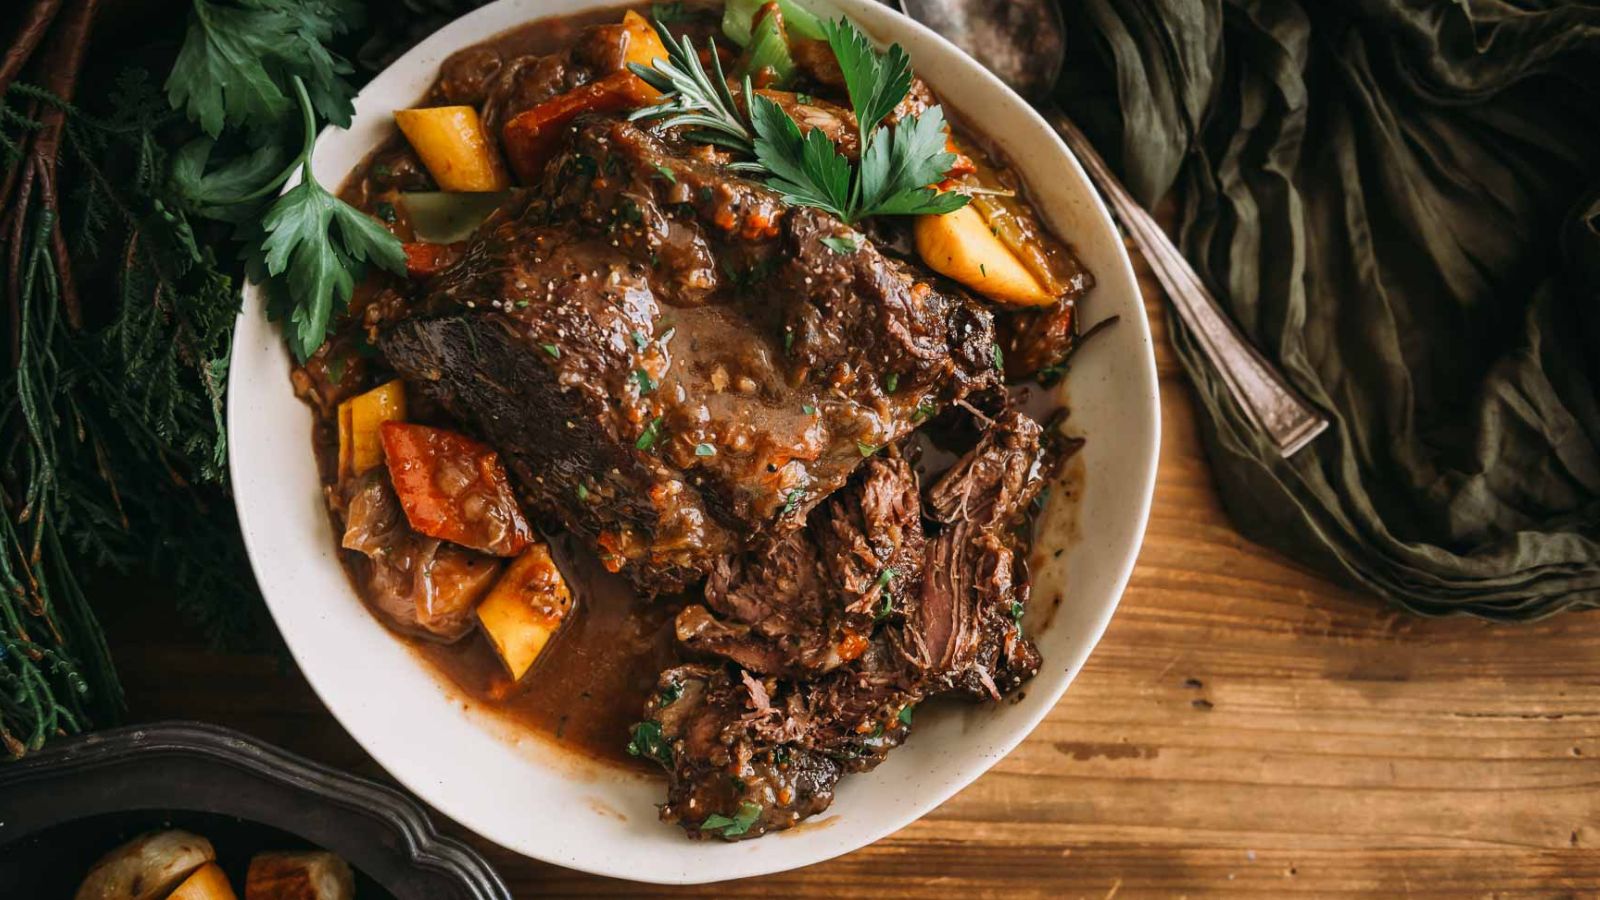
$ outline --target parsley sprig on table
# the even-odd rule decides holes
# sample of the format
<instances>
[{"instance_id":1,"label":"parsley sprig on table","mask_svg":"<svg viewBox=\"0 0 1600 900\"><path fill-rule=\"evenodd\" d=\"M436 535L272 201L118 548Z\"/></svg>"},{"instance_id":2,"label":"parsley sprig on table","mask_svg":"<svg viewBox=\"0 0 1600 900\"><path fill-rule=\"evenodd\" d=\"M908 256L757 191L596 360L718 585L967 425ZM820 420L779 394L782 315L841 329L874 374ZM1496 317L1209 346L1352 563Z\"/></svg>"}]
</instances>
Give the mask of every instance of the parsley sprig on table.
<instances>
[{"instance_id":1,"label":"parsley sprig on table","mask_svg":"<svg viewBox=\"0 0 1600 900\"><path fill-rule=\"evenodd\" d=\"M360 21L362 7L351 0L245 0L236 5L212 0L193 0L193 16L166 87L172 106L181 109L207 133L180 151L173 172L174 188L208 217L236 223L245 242L249 273L268 287L270 313L287 321L288 341L302 361L324 343L335 308L347 305L366 262L397 273L405 271L401 242L374 220L335 197L317 181L310 166L318 116L342 127L350 124L352 90L342 76L352 72L351 64L328 49L330 41ZM238 131L256 147L207 173L207 163L218 138L238 142ZM298 154L284 165L280 137L293 126L297 111L302 135ZM263 202L298 173L301 180L262 211Z\"/></svg>"},{"instance_id":2,"label":"parsley sprig on table","mask_svg":"<svg viewBox=\"0 0 1600 900\"><path fill-rule=\"evenodd\" d=\"M734 163L731 168L764 176L789 204L819 208L851 224L874 215L946 214L968 203L966 195L933 189L956 161L947 148L946 120L939 105L900 120L893 129L881 123L908 94L913 79L908 57L897 43L881 54L847 18L823 24L827 41L839 63L858 128L860 160L853 164L820 128L804 132L780 105L753 91L747 78L737 99L728 86L712 43L712 71L708 74L688 38L675 38L660 28L669 56L651 68L633 65L633 71L667 96L661 103L634 113L634 119L658 122L662 127L687 126L689 138L718 145L754 158Z\"/></svg>"}]
</instances>

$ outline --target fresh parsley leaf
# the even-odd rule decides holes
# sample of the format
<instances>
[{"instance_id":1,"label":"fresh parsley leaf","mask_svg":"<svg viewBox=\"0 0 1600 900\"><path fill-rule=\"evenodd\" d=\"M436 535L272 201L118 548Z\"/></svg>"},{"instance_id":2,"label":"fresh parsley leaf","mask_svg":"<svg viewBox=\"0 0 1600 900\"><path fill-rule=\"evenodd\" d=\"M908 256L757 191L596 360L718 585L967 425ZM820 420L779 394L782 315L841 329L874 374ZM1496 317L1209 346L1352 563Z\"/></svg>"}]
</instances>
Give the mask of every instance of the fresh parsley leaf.
<instances>
[{"instance_id":1,"label":"fresh parsley leaf","mask_svg":"<svg viewBox=\"0 0 1600 900\"><path fill-rule=\"evenodd\" d=\"M589 496L589 490L586 485L580 483L576 489L576 495L580 501L586 501Z\"/></svg>"},{"instance_id":2,"label":"fresh parsley leaf","mask_svg":"<svg viewBox=\"0 0 1600 900\"><path fill-rule=\"evenodd\" d=\"M255 207L244 205L261 198L278 188L293 170L284 168L288 161L280 145L269 142L206 172L216 142L208 137L199 137L185 144L173 154L169 178L173 190L199 213L209 218L235 222L254 211Z\"/></svg>"},{"instance_id":3,"label":"fresh parsley leaf","mask_svg":"<svg viewBox=\"0 0 1600 900\"><path fill-rule=\"evenodd\" d=\"M912 725L915 704L908 704L902 708L897 715L898 720L902 725L907 726Z\"/></svg>"},{"instance_id":4,"label":"fresh parsley leaf","mask_svg":"<svg viewBox=\"0 0 1600 900\"><path fill-rule=\"evenodd\" d=\"M769 174L768 184L781 193L786 203L820 208L851 224L872 215L942 214L964 206L969 198L956 192L939 192L930 186L942 180L956 159L946 146L946 124L941 107L931 107L921 115L904 118L893 129L879 124L907 94L911 81L909 61L900 45L892 45L885 54L877 53L865 36L844 18L824 26L844 76L858 124L861 159L854 167L819 128L802 134L797 123L776 103L760 95L751 98L751 126L757 136L751 145L760 166Z\"/></svg>"},{"instance_id":5,"label":"fresh parsley leaf","mask_svg":"<svg viewBox=\"0 0 1600 900\"><path fill-rule=\"evenodd\" d=\"M824 35L838 62L865 147L865 139L908 93L913 82L909 58L899 44L893 44L884 54L879 54L865 35L846 18L842 17L838 20L823 22Z\"/></svg>"},{"instance_id":6,"label":"fresh parsley leaf","mask_svg":"<svg viewBox=\"0 0 1600 900\"><path fill-rule=\"evenodd\" d=\"M550 343L540 345L545 352L553 358L560 359L562 354L559 346Z\"/></svg>"},{"instance_id":7,"label":"fresh parsley leaf","mask_svg":"<svg viewBox=\"0 0 1600 900\"><path fill-rule=\"evenodd\" d=\"M1009 614L1015 624L1020 628L1024 617L1025 609L1021 602L1014 600L1009 603Z\"/></svg>"},{"instance_id":8,"label":"fresh parsley leaf","mask_svg":"<svg viewBox=\"0 0 1600 900\"><path fill-rule=\"evenodd\" d=\"M744 835L760 816L762 809L760 805L750 801L745 801L740 804L733 817L716 814L709 815L700 825L701 831L720 831L724 839Z\"/></svg>"},{"instance_id":9,"label":"fresh parsley leaf","mask_svg":"<svg viewBox=\"0 0 1600 900\"><path fill-rule=\"evenodd\" d=\"M751 120L756 133L753 148L758 160L769 174L768 185L782 194L786 203L823 209L850 223L852 166L821 129L813 129L803 135L795 121L775 102L761 95L754 95Z\"/></svg>"},{"instance_id":10,"label":"fresh parsley leaf","mask_svg":"<svg viewBox=\"0 0 1600 900\"><path fill-rule=\"evenodd\" d=\"M634 378L638 385L641 396L650 393L655 389L656 385L649 373L642 369L636 369L634 372Z\"/></svg>"},{"instance_id":11,"label":"fresh parsley leaf","mask_svg":"<svg viewBox=\"0 0 1600 900\"><path fill-rule=\"evenodd\" d=\"M677 178L674 170L669 166L662 164L658 164L656 168L660 175L670 183L677 184Z\"/></svg>"},{"instance_id":12,"label":"fresh parsley leaf","mask_svg":"<svg viewBox=\"0 0 1600 900\"><path fill-rule=\"evenodd\" d=\"M856 444L859 452L862 457L870 457L880 449L878 446L870 444L860 440L857 440Z\"/></svg>"},{"instance_id":13,"label":"fresh parsley leaf","mask_svg":"<svg viewBox=\"0 0 1600 900\"><path fill-rule=\"evenodd\" d=\"M648 346L649 341L640 331L631 331L630 336L637 350L642 351Z\"/></svg>"},{"instance_id":14,"label":"fresh parsley leaf","mask_svg":"<svg viewBox=\"0 0 1600 900\"><path fill-rule=\"evenodd\" d=\"M709 457L716 455L716 450L714 446L708 443L698 443L695 448L695 455L698 457Z\"/></svg>"},{"instance_id":15,"label":"fresh parsley leaf","mask_svg":"<svg viewBox=\"0 0 1600 900\"><path fill-rule=\"evenodd\" d=\"M684 692L683 684L679 681L671 681L657 695L659 706L668 706L675 702L683 696Z\"/></svg>"},{"instance_id":16,"label":"fresh parsley leaf","mask_svg":"<svg viewBox=\"0 0 1600 900\"><path fill-rule=\"evenodd\" d=\"M804 413L809 416L816 414L816 406L809 404L803 404L801 408Z\"/></svg>"},{"instance_id":17,"label":"fresh parsley leaf","mask_svg":"<svg viewBox=\"0 0 1600 900\"><path fill-rule=\"evenodd\" d=\"M865 140L859 180L859 207L854 213L857 218L878 215L943 214L965 206L969 198L955 191L939 192L930 186L942 180L956 160L946 148L946 126L942 109L935 105L920 115L904 118L894 129L880 128Z\"/></svg>"},{"instance_id":18,"label":"fresh parsley leaf","mask_svg":"<svg viewBox=\"0 0 1600 900\"><path fill-rule=\"evenodd\" d=\"M925 399L919 402L912 415L911 420L913 424L918 424L931 418L938 413L938 407L928 400Z\"/></svg>"},{"instance_id":19,"label":"fresh parsley leaf","mask_svg":"<svg viewBox=\"0 0 1600 900\"><path fill-rule=\"evenodd\" d=\"M886 393L893 393L898 389L899 377L897 373L891 372L886 375L883 382Z\"/></svg>"},{"instance_id":20,"label":"fresh parsley leaf","mask_svg":"<svg viewBox=\"0 0 1600 900\"><path fill-rule=\"evenodd\" d=\"M271 130L294 108L287 78L302 78L315 112L342 127L350 124L352 88L342 77L355 71L349 62L327 49L334 37L361 23L363 6L355 0L247 0L236 5L218 0L192 0L192 11L184 41L165 86L173 108L182 110L210 136L218 137L226 126L243 126L259 131Z\"/></svg>"},{"instance_id":21,"label":"fresh parsley leaf","mask_svg":"<svg viewBox=\"0 0 1600 900\"><path fill-rule=\"evenodd\" d=\"M834 252L843 255L847 255L855 252L861 248L860 236L853 234L833 235L823 237L820 242Z\"/></svg>"},{"instance_id":22,"label":"fresh parsley leaf","mask_svg":"<svg viewBox=\"0 0 1600 900\"><path fill-rule=\"evenodd\" d=\"M1002 350L998 343L992 346L992 363L995 370L1003 372L1004 368L1004 360Z\"/></svg>"}]
</instances>

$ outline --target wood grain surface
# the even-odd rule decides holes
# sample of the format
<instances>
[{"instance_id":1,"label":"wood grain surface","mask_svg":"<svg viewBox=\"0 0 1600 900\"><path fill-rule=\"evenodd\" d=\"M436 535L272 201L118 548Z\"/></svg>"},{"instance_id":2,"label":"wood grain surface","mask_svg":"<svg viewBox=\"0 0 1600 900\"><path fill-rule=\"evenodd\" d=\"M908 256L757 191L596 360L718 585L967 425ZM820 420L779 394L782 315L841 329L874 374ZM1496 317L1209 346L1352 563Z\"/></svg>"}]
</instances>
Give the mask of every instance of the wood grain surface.
<instances>
[{"instance_id":1,"label":"wood grain surface","mask_svg":"<svg viewBox=\"0 0 1600 900\"><path fill-rule=\"evenodd\" d=\"M1154 509L1140 562L1111 627L1070 691L1035 733L984 777L922 820L869 848L797 872L710 887L666 889L596 878L517 857L475 838L520 898L549 896L1093 898L1240 896L1594 897L1600 887L1600 615L1577 614L1523 627L1413 618L1336 586L1237 536L1222 513L1198 440L1189 390L1166 342L1165 310L1147 278L1146 301L1158 341L1165 439ZM323 762L383 778L383 774L328 714L295 670L277 657L213 654L164 613L166 602L122 603L103 602L135 721L182 717L227 724Z\"/></svg>"}]
</instances>

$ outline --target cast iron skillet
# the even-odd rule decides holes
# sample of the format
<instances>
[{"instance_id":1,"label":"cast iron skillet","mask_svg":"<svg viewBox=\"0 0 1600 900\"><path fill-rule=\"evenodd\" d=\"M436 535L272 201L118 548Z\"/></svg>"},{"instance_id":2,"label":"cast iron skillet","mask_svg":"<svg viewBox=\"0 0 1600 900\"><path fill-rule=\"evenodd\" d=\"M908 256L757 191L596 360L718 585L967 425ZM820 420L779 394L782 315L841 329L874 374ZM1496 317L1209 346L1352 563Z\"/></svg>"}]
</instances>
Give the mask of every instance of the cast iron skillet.
<instances>
[{"instance_id":1,"label":"cast iron skillet","mask_svg":"<svg viewBox=\"0 0 1600 900\"><path fill-rule=\"evenodd\" d=\"M419 803L391 788L335 771L263 744L234 731L198 723L176 722L111 730L61 742L20 761L0 766L0 894L17 898L70 897L89 866L103 853L140 832L165 827L185 828L211 839L233 883L241 889L247 860L257 851L323 848L342 856L357 873L357 895L364 900L383 896L411 900L510 900L510 892L484 859L466 845L438 832Z\"/></svg>"}]
</instances>

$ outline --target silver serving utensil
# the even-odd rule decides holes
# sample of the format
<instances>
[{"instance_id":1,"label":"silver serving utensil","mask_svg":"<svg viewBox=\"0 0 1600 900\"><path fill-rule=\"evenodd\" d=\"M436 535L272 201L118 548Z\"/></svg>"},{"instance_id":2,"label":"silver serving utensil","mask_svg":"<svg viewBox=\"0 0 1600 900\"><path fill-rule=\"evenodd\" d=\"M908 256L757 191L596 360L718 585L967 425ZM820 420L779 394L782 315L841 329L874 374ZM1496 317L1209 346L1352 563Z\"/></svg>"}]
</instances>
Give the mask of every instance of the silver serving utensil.
<instances>
[{"instance_id":1,"label":"silver serving utensil","mask_svg":"<svg viewBox=\"0 0 1600 900\"><path fill-rule=\"evenodd\" d=\"M1329 424L1243 336L1169 238L1121 184L1085 136L1050 97L1065 60L1065 30L1057 0L895 0L902 11L959 46L1032 104L1059 133L1102 193L1117 219L1140 249L1186 325L1191 329L1209 360L1221 372L1231 394L1252 421L1272 438L1284 457L1292 455L1321 433Z\"/></svg>"}]
</instances>

